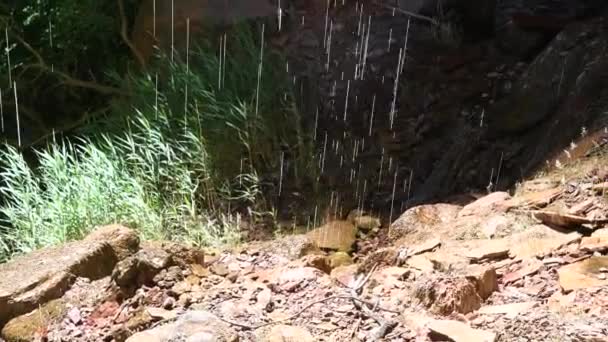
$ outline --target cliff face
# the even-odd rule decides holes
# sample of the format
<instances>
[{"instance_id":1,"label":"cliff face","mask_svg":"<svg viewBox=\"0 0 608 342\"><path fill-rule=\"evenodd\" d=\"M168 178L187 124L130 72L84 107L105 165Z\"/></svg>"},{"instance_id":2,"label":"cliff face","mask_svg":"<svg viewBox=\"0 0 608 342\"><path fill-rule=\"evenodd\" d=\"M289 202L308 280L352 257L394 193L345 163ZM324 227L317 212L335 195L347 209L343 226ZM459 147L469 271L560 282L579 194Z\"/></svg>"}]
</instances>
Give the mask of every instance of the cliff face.
<instances>
[{"instance_id":1,"label":"cliff face","mask_svg":"<svg viewBox=\"0 0 608 342\"><path fill-rule=\"evenodd\" d=\"M343 203L345 207L366 203L369 207L394 209L398 212L406 206L477 188L506 189L524 176L537 170L583 132L603 128L607 108L605 79L608 42L607 15L600 9L606 5L597 1L537 1L533 4L499 0L483 13L470 11L474 4L465 5L458 1L448 2L441 13L429 11L428 2L408 9L420 11L421 18L408 17L401 9L367 2L360 6L329 6L328 17L310 16L289 38L286 50L290 55L290 70L295 76L300 108L316 133L318 158L323 160L322 182L344 198L352 198L352 203ZM492 33L488 35L470 33L488 28L487 13L492 13Z\"/></svg>"}]
</instances>

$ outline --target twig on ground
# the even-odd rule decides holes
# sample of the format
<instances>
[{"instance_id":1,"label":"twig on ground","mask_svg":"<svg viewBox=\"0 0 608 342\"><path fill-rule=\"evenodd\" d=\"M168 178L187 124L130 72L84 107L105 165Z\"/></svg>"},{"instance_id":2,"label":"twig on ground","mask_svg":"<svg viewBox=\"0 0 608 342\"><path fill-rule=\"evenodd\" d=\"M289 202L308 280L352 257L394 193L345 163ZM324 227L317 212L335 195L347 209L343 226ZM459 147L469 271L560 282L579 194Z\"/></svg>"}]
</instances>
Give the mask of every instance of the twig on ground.
<instances>
[{"instance_id":1,"label":"twig on ground","mask_svg":"<svg viewBox=\"0 0 608 342\"><path fill-rule=\"evenodd\" d=\"M374 312L378 307L379 302L373 303L362 303L365 305L361 305L361 302L358 297L363 287L369 280L378 265L375 264L367 276L357 283L350 289L351 297L354 306L361 311L363 314L377 322L380 326L370 336L371 341L376 341L381 339L397 325L397 322L391 320L387 320ZM369 304L373 309L373 310L368 307Z\"/></svg>"},{"instance_id":2,"label":"twig on ground","mask_svg":"<svg viewBox=\"0 0 608 342\"><path fill-rule=\"evenodd\" d=\"M369 302L358 298L351 295L337 295L335 296L325 297L325 298L311 302L306 305L300 310L294 314L286 318L280 320L264 323L257 325L249 325L233 321L220 317L219 319L229 324L249 330L255 330L270 325L283 323L292 320L296 318L316 304L335 299L349 299L358 303L362 303L368 305L373 305ZM382 308L380 306L379 310L398 314L399 312L393 310Z\"/></svg>"},{"instance_id":3,"label":"twig on ground","mask_svg":"<svg viewBox=\"0 0 608 342\"><path fill-rule=\"evenodd\" d=\"M359 310L366 316L376 321L381 326L372 335L372 340L379 340L394 328L398 324L392 320L386 320L372 311L377 310L398 314L400 312L380 307L378 302L373 303L359 298L359 292L369 280L378 265L376 263L365 277L355 281L349 288L350 295L339 295L331 296L318 300L310 302L297 312L289 317L280 320L254 325L250 325L233 321L220 317L218 318L228 324L248 330L254 330L271 325L283 323L292 320L296 318L316 304L335 299L350 299L355 307ZM351 333L351 335L355 334L360 320ZM368 307L374 308L372 310Z\"/></svg>"}]
</instances>

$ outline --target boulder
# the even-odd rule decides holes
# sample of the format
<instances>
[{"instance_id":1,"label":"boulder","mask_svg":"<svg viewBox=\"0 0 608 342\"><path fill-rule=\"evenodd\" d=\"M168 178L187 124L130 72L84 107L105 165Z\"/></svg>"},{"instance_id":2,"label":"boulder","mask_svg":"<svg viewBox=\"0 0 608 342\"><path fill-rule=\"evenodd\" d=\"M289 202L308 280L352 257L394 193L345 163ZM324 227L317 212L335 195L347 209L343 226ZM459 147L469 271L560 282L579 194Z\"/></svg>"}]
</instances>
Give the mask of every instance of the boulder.
<instances>
[{"instance_id":1,"label":"boulder","mask_svg":"<svg viewBox=\"0 0 608 342\"><path fill-rule=\"evenodd\" d=\"M495 192L483 197L465 206L458 214L459 217L476 216L483 216L491 214L495 212L501 212L506 210L506 203L512 198L509 194L505 192Z\"/></svg>"},{"instance_id":2,"label":"boulder","mask_svg":"<svg viewBox=\"0 0 608 342\"><path fill-rule=\"evenodd\" d=\"M464 277L474 284L478 294L484 300L488 298L493 292L498 290L497 274L494 268L487 266L476 265L472 265L463 271Z\"/></svg>"},{"instance_id":3,"label":"boulder","mask_svg":"<svg viewBox=\"0 0 608 342\"><path fill-rule=\"evenodd\" d=\"M2 330L0 336L8 342L27 342L35 340L38 334L44 331L49 325L58 321L67 313L66 303L61 299L56 299L48 302L28 314L17 317L9 321Z\"/></svg>"},{"instance_id":4,"label":"boulder","mask_svg":"<svg viewBox=\"0 0 608 342\"><path fill-rule=\"evenodd\" d=\"M0 264L0 309L0 327L12 318L31 311L50 300L61 297L71 286L78 277L88 278L94 280L110 275L115 265L130 252L137 249L138 241L136 233L128 228L117 226L102 227L83 240L67 243L61 246L42 249L14 259L4 264Z\"/></svg>"},{"instance_id":5,"label":"boulder","mask_svg":"<svg viewBox=\"0 0 608 342\"><path fill-rule=\"evenodd\" d=\"M411 208L407 210L396 220L390 225L389 232L389 238L393 241L402 238L411 238L409 242L417 242L425 239L429 237L435 227L441 224L447 223L455 219L462 207L456 205L446 204L434 204L430 205L422 205ZM418 241L413 238L420 236Z\"/></svg>"},{"instance_id":6,"label":"boulder","mask_svg":"<svg viewBox=\"0 0 608 342\"><path fill-rule=\"evenodd\" d=\"M181 341L206 341L229 342L238 340L235 333L230 326L222 321L216 316L206 311L189 311L180 317L174 322L137 333L128 338L126 342L158 342Z\"/></svg>"},{"instance_id":7,"label":"boulder","mask_svg":"<svg viewBox=\"0 0 608 342\"><path fill-rule=\"evenodd\" d=\"M482 300L477 291L476 284L463 277L431 277L427 276L417 280L414 287L413 296L419 304L421 304L435 314L448 315L455 312L464 314L480 309Z\"/></svg>"},{"instance_id":8,"label":"boulder","mask_svg":"<svg viewBox=\"0 0 608 342\"><path fill-rule=\"evenodd\" d=\"M356 240L357 227L349 221L334 220L327 223L309 232L306 236L310 237L319 248L326 249L335 250L343 252L350 252Z\"/></svg>"},{"instance_id":9,"label":"boulder","mask_svg":"<svg viewBox=\"0 0 608 342\"><path fill-rule=\"evenodd\" d=\"M103 226L94 230L88 235L85 237L84 241L96 241L109 243L112 247L118 259L121 260L133 254L139 250L140 244L140 240L138 235L133 230L121 225L114 224L112 225Z\"/></svg>"},{"instance_id":10,"label":"boulder","mask_svg":"<svg viewBox=\"0 0 608 342\"><path fill-rule=\"evenodd\" d=\"M134 255L120 261L116 266L112 272L112 278L117 285L121 287L138 287L144 284L148 284L160 271L172 265L172 256L163 249L149 246L147 248L143 248Z\"/></svg>"}]
</instances>

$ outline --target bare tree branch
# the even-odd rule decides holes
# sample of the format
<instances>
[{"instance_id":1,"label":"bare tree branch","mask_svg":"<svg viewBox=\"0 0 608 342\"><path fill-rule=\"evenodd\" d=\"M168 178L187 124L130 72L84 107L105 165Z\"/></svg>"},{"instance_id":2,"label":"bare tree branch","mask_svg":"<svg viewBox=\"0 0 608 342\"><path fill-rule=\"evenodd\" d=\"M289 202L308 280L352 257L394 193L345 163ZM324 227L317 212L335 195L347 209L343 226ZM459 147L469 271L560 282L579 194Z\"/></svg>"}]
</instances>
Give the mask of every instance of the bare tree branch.
<instances>
[{"instance_id":1,"label":"bare tree branch","mask_svg":"<svg viewBox=\"0 0 608 342\"><path fill-rule=\"evenodd\" d=\"M55 70L54 68L50 68L44 60L40 53L22 38L22 37L11 30L11 35L24 47L32 54L37 61L37 63L27 65L23 67L24 69L33 68L37 68L52 74L59 76L64 84L76 87L90 89L105 94L121 95L126 96L130 95L129 93L119 88L103 85L93 82L77 79L63 72Z\"/></svg>"},{"instance_id":2,"label":"bare tree branch","mask_svg":"<svg viewBox=\"0 0 608 342\"><path fill-rule=\"evenodd\" d=\"M121 19L121 36L126 45L128 46L137 60L143 70L145 66L145 59L137 48L129 38L127 30L128 27L127 20L124 9L124 0L117 0Z\"/></svg>"}]
</instances>

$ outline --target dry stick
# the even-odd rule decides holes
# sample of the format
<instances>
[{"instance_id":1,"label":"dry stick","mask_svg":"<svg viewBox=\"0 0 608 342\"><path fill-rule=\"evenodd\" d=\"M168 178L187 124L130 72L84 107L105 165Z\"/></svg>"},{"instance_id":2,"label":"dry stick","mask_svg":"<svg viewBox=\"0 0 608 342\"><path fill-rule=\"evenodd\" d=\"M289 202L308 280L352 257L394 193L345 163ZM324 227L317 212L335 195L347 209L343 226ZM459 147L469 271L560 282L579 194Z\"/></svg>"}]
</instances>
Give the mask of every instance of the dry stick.
<instances>
[{"instance_id":1,"label":"dry stick","mask_svg":"<svg viewBox=\"0 0 608 342\"><path fill-rule=\"evenodd\" d=\"M119 9L119 13L121 20L121 36L123 40L132 52L135 57L142 68L145 66L145 60L141 53L131 41L128 36L127 29L128 25L126 16L124 8L124 0L117 0Z\"/></svg>"}]
</instances>

